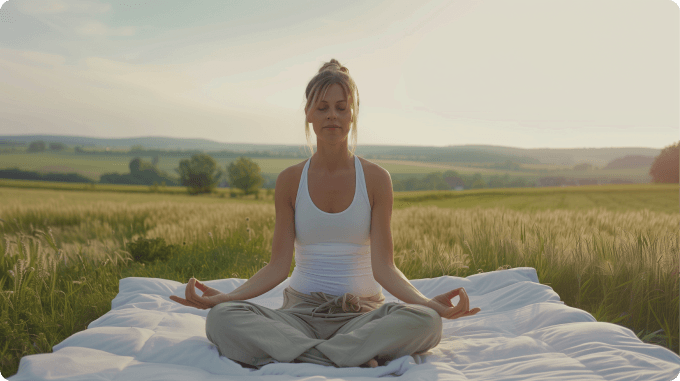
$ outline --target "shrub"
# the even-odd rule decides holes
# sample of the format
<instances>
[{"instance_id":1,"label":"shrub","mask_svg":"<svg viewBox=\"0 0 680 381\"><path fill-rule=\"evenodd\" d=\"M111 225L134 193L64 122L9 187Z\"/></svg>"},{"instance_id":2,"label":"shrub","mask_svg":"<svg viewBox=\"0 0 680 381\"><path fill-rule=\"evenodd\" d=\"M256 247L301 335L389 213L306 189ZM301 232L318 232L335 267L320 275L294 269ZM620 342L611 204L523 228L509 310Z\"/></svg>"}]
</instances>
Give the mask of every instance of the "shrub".
<instances>
[{"instance_id":1,"label":"shrub","mask_svg":"<svg viewBox=\"0 0 680 381\"><path fill-rule=\"evenodd\" d=\"M166 261L170 258L177 245L168 245L163 238L152 238L154 239L139 238L134 242L128 243L127 248L135 262L148 263L153 262L157 260Z\"/></svg>"},{"instance_id":2,"label":"shrub","mask_svg":"<svg viewBox=\"0 0 680 381\"><path fill-rule=\"evenodd\" d=\"M30 143L28 148L27 151L30 152L41 152L45 151L46 147L46 145L44 141L35 141Z\"/></svg>"}]
</instances>

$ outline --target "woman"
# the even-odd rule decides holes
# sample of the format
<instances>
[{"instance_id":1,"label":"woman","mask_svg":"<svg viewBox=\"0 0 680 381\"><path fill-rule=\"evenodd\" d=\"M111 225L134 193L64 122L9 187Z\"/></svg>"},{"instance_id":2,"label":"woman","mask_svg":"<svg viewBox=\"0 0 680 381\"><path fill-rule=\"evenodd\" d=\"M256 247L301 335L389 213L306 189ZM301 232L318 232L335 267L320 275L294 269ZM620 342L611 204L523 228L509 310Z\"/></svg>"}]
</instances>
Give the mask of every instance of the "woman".
<instances>
[{"instance_id":1,"label":"woman","mask_svg":"<svg viewBox=\"0 0 680 381\"><path fill-rule=\"evenodd\" d=\"M310 159L286 169L277 177L275 197L276 221L270 262L242 285L226 295L192 278L187 285L184 299L170 295L175 302L202 309L211 308L206 320L207 338L218 347L220 354L243 364L258 367L273 362L308 362L339 367L356 366L377 366L379 362L426 351L439 343L442 331L441 318L453 319L476 314L480 308L470 309L468 296L462 287L430 299L421 294L394 264L390 223L393 200L390 174L381 167L355 155L359 99L358 90L347 69L334 59L322 66L306 88L306 136L310 143L309 123L317 137L317 150ZM287 279L295 248L296 266L284 294L284 305L276 311L246 301L265 293ZM405 303L384 303L381 286ZM458 295L461 301L454 307L450 300ZM350 151L348 140L350 133L353 145ZM195 287L204 294L196 295Z\"/></svg>"}]
</instances>

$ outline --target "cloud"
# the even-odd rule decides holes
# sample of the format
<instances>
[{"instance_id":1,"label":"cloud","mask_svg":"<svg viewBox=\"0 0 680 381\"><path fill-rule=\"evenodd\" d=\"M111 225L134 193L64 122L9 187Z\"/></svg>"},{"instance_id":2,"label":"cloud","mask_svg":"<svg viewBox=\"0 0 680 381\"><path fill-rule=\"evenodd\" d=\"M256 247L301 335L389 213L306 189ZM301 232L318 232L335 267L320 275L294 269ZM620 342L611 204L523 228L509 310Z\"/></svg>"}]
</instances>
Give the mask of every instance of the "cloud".
<instances>
[{"instance_id":1,"label":"cloud","mask_svg":"<svg viewBox=\"0 0 680 381\"><path fill-rule=\"evenodd\" d=\"M68 12L70 14L100 14L109 12L111 9L111 5L95 1L73 0L23 0L16 3L17 9L23 13L34 15L43 14L55 14Z\"/></svg>"},{"instance_id":2,"label":"cloud","mask_svg":"<svg viewBox=\"0 0 680 381\"><path fill-rule=\"evenodd\" d=\"M22 46L14 43L18 36L30 36L35 40L60 40L67 43L71 40L82 41L82 37L129 37L137 34L139 28L129 25L108 25L108 21L112 15L112 5L96 0L22 0L12 2L15 17L19 17L21 22L15 26L11 33L12 37L4 36L3 41L7 46ZM43 33L46 29L50 32L49 36Z\"/></svg>"},{"instance_id":3,"label":"cloud","mask_svg":"<svg viewBox=\"0 0 680 381\"><path fill-rule=\"evenodd\" d=\"M47 66L51 67L64 65L66 59L61 55L52 54L34 51L13 51L14 61L22 62L24 64L28 64L34 66Z\"/></svg>"},{"instance_id":4,"label":"cloud","mask_svg":"<svg viewBox=\"0 0 680 381\"><path fill-rule=\"evenodd\" d=\"M127 26L112 28L101 22L93 20L89 20L84 22L79 26L74 29L77 33L82 35L89 36L132 36L136 33L136 28L132 26Z\"/></svg>"},{"instance_id":5,"label":"cloud","mask_svg":"<svg viewBox=\"0 0 680 381\"><path fill-rule=\"evenodd\" d=\"M153 65L137 65L93 56L82 61L85 67L65 65L65 56L0 48L0 81L5 85L0 88L0 114L3 118L0 133L36 133L47 131L65 134L81 134L101 136L133 136L142 132L152 135L185 136L204 136L223 141L257 141L266 134L272 141L292 143L304 138L300 115L285 109L260 102L259 107L241 105L231 99L214 99L205 95L192 76L185 72L185 66L173 64ZM231 96L236 97L241 93L234 90Z\"/></svg>"}]
</instances>

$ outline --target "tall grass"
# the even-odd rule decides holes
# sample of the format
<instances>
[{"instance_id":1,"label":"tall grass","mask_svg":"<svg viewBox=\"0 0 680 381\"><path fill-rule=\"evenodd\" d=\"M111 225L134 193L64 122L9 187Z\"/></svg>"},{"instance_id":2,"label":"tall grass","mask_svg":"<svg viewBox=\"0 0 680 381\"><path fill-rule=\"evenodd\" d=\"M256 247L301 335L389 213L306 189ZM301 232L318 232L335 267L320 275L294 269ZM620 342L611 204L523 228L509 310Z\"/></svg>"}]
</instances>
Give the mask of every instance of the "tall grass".
<instances>
[{"instance_id":1,"label":"tall grass","mask_svg":"<svg viewBox=\"0 0 680 381\"><path fill-rule=\"evenodd\" d=\"M478 272L510 267L532 267L536 269L541 283L550 285L567 305L588 311L598 320L624 325L645 338L678 352L679 308L679 245L678 228L680 216L648 211L615 212L595 209L584 212L563 210L524 212L500 208L488 209L442 209L434 207L412 207L394 212L393 231L395 262L410 279L447 275L467 276Z\"/></svg>"},{"instance_id":2,"label":"tall grass","mask_svg":"<svg viewBox=\"0 0 680 381\"><path fill-rule=\"evenodd\" d=\"M119 279L130 276L155 277L185 282L192 276L204 280L234 277L249 278L269 260L274 224L274 207L270 203L234 202L228 199L149 195L134 202L113 199L102 192L102 197L49 203L9 202L0 203L0 284L0 367L5 377L16 373L21 356L52 351L52 347L110 310L110 303L117 293ZM678 352L678 229L680 215L648 211L614 211L601 209L524 211L499 208L446 209L414 206L394 211L392 224L396 263L409 279L446 275L465 276L484 271L523 266L536 267L540 282L551 286L568 305L586 310L598 319L630 327L643 340L656 343ZM127 250L127 244L142 237L160 238L178 246L168 261L145 264L134 262Z\"/></svg>"},{"instance_id":3,"label":"tall grass","mask_svg":"<svg viewBox=\"0 0 680 381\"><path fill-rule=\"evenodd\" d=\"M22 356L51 351L53 346L76 332L86 329L88 324L110 310L111 301L117 293L119 279L131 276L155 277L185 282L193 276L203 279L238 277L248 278L260 269L270 256L274 217L272 205L228 203L214 198L214 203L182 203L160 202L129 204L122 202L77 202L42 204L8 204L0 207L0 225L4 238L0 244L0 367L5 378L15 374ZM141 238L161 237L179 247L168 261L146 264L133 262L126 244Z\"/></svg>"},{"instance_id":4,"label":"tall grass","mask_svg":"<svg viewBox=\"0 0 680 381\"><path fill-rule=\"evenodd\" d=\"M16 373L19 360L22 356L38 353L51 352L53 346L72 334L86 328L89 323L110 310L110 302L118 292L117 287L126 258L120 251L95 241L87 245L72 245L66 249L60 249L51 233L34 228L30 235L22 233L4 236L4 241L0 246L0 289L2 293L0 300L0 367L5 377Z\"/></svg>"}]
</instances>

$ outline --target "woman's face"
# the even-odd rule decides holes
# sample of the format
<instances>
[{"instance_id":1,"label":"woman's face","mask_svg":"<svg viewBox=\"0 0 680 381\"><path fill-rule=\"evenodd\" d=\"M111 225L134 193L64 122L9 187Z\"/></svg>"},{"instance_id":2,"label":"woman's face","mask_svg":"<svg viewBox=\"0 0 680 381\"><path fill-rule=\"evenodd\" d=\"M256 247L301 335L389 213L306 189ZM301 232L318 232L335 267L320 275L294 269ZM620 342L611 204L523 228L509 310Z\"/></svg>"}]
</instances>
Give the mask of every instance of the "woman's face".
<instances>
[{"instance_id":1,"label":"woman's face","mask_svg":"<svg viewBox=\"0 0 680 381\"><path fill-rule=\"evenodd\" d=\"M322 140L331 143L342 141L347 139L349 132L352 119L352 112L350 106L350 101L346 96L340 84L333 84L328 89L323 99L319 100L317 104L310 107L307 111L307 120L312 126L318 140Z\"/></svg>"}]
</instances>

